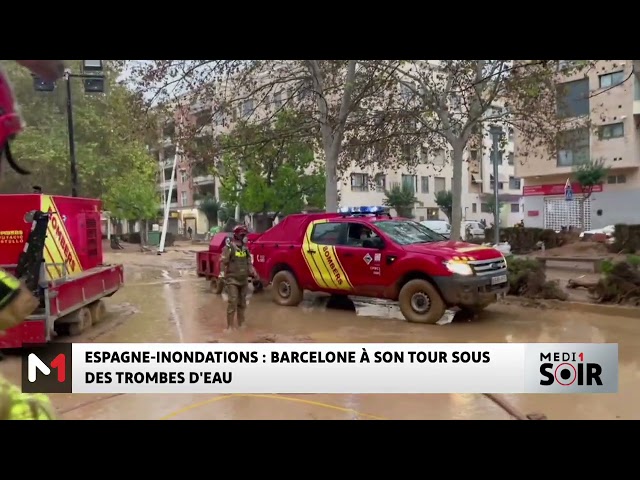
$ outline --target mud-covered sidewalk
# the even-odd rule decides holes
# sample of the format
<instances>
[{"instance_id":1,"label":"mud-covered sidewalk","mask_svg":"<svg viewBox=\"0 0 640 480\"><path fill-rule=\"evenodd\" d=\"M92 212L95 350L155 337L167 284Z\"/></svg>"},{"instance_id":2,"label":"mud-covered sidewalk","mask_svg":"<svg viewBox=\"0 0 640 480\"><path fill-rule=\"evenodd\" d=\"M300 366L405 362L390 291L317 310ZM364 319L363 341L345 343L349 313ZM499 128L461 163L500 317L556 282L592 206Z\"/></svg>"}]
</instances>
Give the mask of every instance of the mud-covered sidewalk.
<instances>
[{"instance_id":1,"label":"mud-covered sidewalk","mask_svg":"<svg viewBox=\"0 0 640 480\"><path fill-rule=\"evenodd\" d=\"M505 304L492 306L477 320L440 326L416 325L405 322L394 305L375 303L356 303L356 311L327 310L322 301L311 296L298 308L279 307L271 302L268 292L254 295L250 300L247 329L224 336L226 305L221 297L210 293L206 281L195 276L195 251L207 247L182 243L158 257L154 252L142 253L132 245L120 252L107 251L107 261L125 263L126 287L107 301L109 318L73 341L84 342L241 342L268 341L365 342L612 342L620 344L620 393L608 395L512 395L507 399L523 413L542 412L550 419L639 419L640 411L636 399L640 393L640 376L636 368L640 357L640 323L632 319L551 309L529 308ZM510 419L508 413L483 395L95 395L52 395L61 416L66 419L446 419ZM19 383L19 358L9 357L0 364L0 372ZM57 341L72 341L62 337Z\"/></svg>"}]
</instances>

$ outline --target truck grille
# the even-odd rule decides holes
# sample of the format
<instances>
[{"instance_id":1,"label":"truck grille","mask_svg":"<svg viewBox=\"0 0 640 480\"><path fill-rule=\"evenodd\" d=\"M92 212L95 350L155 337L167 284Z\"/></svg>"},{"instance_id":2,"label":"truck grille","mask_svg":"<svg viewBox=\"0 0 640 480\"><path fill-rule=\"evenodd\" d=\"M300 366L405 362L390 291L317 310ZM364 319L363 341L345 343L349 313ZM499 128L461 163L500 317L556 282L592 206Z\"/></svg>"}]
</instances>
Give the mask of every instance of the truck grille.
<instances>
[{"instance_id":1,"label":"truck grille","mask_svg":"<svg viewBox=\"0 0 640 480\"><path fill-rule=\"evenodd\" d=\"M492 259L475 261L469 261L468 263L472 268L477 276L486 275L499 273L506 272L507 268L506 262L503 257L502 257Z\"/></svg>"}]
</instances>

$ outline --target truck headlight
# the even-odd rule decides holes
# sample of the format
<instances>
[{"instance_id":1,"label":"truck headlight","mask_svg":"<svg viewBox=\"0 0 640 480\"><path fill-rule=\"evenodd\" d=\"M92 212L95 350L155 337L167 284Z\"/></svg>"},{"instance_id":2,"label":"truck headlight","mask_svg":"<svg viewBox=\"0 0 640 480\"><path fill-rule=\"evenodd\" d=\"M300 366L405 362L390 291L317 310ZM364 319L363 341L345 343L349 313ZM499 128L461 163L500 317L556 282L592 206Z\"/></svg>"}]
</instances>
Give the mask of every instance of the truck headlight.
<instances>
[{"instance_id":1,"label":"truck headlight","mask_svg":"<svg viewBox=\"0 0 640 480\"><path fill-rule=\"evenodd\" d=\"M464 263L452 261L444 262L445 267L452 273L466 276L473 275L473 271L470 265Z\"/></svg>"}]
</instances>

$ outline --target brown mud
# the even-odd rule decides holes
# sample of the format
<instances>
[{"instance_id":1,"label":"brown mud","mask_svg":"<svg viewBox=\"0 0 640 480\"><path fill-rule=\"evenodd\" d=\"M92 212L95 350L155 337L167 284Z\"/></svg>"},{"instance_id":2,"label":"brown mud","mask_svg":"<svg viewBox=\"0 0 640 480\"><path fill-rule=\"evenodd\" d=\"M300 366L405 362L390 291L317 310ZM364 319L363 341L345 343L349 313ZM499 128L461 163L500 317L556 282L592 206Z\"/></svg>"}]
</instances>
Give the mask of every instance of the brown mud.
<instances>
[{"instance_id":1,"label":"brown mud","mask_svg":"<svg viewBox=\"0 0 640 480\"><path fill-rule=\"evenodd\" d=\"M99 326L72 340L80 342L445 342L611 342L620 344L620 388L618 394L592 395L512 395L504 397L521 413L542 412L550 419L640 419L640 406L636 400L640 394L640 322L634 319L555 309L526 308L519 304L492 305L475 320L459 320L444 326L410 324L403 320L395 304L356 298L354 311L327 308L326 299L307 294L302 305L294 308L278 307L271 302L268 292L252 295L249 302L246 330L224 334L226 306L222 297L210 293L206 280L195 277L194 250L207 248L190 245L178 246L161 255L131 251L108 252L108 261L125 263L126 287L106 301L110 316ZM481 395L197 395L76 395L51 395L60 415L67 419L425 419L511 419L510 415L490 399ZM19 358L8 357L0 365L0 373L19 383ZM71 341L68 337L60 337L57 341Z\"/></svg>"}]
</instances>

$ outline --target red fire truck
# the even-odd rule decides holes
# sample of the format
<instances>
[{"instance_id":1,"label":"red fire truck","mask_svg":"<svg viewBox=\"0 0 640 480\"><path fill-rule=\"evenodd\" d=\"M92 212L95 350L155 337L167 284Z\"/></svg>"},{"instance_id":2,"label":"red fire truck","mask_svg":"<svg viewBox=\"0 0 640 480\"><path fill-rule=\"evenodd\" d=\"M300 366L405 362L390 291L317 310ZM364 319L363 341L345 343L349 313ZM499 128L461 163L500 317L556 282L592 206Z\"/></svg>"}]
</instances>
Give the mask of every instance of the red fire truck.
<instances>
[{"instance_id":1,"label":"red fire truck","mask_svg":"<svg viewBox=\"0 0 640 480\"><path fill-rule=\"evenodd\" d=\"M44 344L51 340L57 329L63 327L72 335L77 335L92 325L101 321L105 314L105 307L101 299L112 295L124 285L123 265L106 265L103 261L101 223L101 200L37 194L16 194L12 195L0 195L2 210L0 217L0 266L20 278L40 300L40 307L23 323L0 336L0 349L19 348L25 345Z\"/></svg>"}]
</instances>

